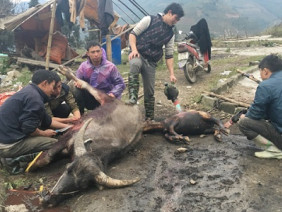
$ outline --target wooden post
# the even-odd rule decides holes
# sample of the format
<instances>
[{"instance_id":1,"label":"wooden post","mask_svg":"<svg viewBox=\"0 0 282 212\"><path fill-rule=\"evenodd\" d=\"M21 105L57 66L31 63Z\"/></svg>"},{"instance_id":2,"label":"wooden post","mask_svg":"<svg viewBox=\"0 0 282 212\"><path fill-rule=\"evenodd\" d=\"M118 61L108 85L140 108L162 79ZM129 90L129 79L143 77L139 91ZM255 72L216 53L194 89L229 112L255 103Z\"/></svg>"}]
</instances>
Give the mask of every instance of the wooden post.
<instances>
[{"instance_id":1,"label":"wooden post","mask_svg":"<svg viewBox=\"0 0 282 212\"><path fill-rule=\"evenodd\" d=\"M48 70L49 70L50 55L52 42L52 37L54 29L55 16L56 8L56 4L57 0L54 0L52 11L50 26L49 30L49 34L47 47L46 60L46 64L45 69Z\"/></svg>"},{"instance_id":2,"label":"wooden post","mask_svg":"<svg viewBox=\"0 0 282 212\"><path fill-rule=\"evenodd\" d=\"M108 33L106 36L106 46L107 60L112 61L112 48L111 41L111 37Z\"/></svg>"}]
</instances>

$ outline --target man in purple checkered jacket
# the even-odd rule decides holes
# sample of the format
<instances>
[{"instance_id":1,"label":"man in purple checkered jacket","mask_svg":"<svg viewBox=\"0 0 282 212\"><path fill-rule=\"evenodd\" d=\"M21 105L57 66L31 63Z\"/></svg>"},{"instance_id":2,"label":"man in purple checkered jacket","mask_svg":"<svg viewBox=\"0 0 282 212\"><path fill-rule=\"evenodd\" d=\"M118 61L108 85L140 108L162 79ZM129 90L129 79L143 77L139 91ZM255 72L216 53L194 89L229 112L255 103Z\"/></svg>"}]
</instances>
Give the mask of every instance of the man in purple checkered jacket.
<instances>
[{"instance_id":1,"label":"man in purple checkered jacket","mask_svg":"<svg viewBox=\"0 0 282 212\"><path fill-rule=\"evenodd\" d=\"M103 91L111 97L120 99L123 91L126 87L124 81L117 68L114 64L106 59L106 55L105 51L100 44L94 41L90 41L86 47L88 56L87 61L83 62L79 67L76 73L76 75L78 78L87 82L93 87L102 91ZM100 105L99 103L88 91L81 89L81 85L78 81L73 83L74 86L71 86L74 96L79 107L80 113L83 114L85 108L89 110L93 110Z\"/></svg>"}]
</instances>

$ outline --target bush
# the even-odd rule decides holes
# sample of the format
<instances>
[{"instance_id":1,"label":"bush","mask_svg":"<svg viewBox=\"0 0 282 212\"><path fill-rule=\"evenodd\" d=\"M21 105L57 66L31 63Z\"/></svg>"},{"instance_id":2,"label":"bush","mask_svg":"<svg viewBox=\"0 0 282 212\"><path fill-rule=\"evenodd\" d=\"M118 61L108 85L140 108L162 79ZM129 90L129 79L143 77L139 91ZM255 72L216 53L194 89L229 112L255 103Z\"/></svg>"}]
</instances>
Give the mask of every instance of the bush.
<instances>
[{"instance_id":1,"label":"bush","mask_svg":"<svg viewBox=\"0 0 282 212\"><path fill-rule=\"evenodd\" d=\"M13 33L9 31L3 30L4 31L0 31L0 53L6 53L11 52L14 48L14 35Z\"/></svg>"},{"instance_id":2,"label":"bush","mask_svg":"<svg viewBox=\"0 0 282 212\"><path fill-rule=\"evenodd\" d=\"M9 67L9 65L8 58L4 57L1 57L0 55L0 74L3 75L7 74L7 70Z\"/></svg>"},{"instance_id":3,"label":"bush","mask_svg":"<svg viewBox=\"0 0 282 212\"><path fill-rule=\"evenodd\" d=\"M271 28L267 30L267 33L275 37L282 37L282 23L278 24L280 25L276 25Z\"/></svg>"}]
</instances>

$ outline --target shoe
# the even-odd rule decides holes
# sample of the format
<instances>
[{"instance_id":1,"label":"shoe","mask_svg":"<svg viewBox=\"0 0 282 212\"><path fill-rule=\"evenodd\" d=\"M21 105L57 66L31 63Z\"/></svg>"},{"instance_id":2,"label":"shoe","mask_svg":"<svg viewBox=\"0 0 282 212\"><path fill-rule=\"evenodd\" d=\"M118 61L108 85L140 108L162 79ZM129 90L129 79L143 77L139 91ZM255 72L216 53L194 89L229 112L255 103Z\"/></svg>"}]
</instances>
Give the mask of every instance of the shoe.
<instances>
[{"instance_id":1,"label":"shoe","mask_svg":"<svg viewBox=\"0 0 282 212\"><path fill-rule=\"evenodd\" d=\"M259 158L267 158L282 159L282 151L275 146L273 146L275 145L271 146L264 151L260 152L255 152L255 156Z\"/></svg>"},{"instance_id":2,"label":"shoe","mask_svg":"<svg viewBox=\"0 0 282 212\"><path fill-rule=\"evenodd\" d=\"M0 158L0 163L1 169L2 169L6 170L9 174L13 175L20 174L24 172L24 168L22 167L21 166L19 162L12 158Z\"/></svg>"}]
</instances>

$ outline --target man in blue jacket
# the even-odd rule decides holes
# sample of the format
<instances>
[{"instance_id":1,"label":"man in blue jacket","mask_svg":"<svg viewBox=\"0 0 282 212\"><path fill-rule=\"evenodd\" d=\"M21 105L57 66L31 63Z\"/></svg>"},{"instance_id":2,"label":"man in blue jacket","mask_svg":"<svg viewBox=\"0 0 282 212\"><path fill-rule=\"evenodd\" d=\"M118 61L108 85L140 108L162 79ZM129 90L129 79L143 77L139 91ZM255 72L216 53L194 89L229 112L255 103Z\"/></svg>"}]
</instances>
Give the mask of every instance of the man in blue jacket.
<instances>
[{"instance_id":1,"label":"man in blue jacket","mask_svg":"<svg viewBox=\"0 0 282 212\"><path fill-rule=\"evenodd\" d=\"M275 55L272 54L265 57L259 64L260 74L263 81L258 85L255 96L254 101L249 109L248 109L247 113L240 116L239 124L239 128L244 135L246 135L249 140L253 140L256 144L265 150L265 151L255 153L255 157L266 158L271 158L282 159L282 87L281 85L282 81L282 59Z\"/></svg>"},{"instance_id":2,"label":"man in blue jacket","mask_svg":"<svg viewBox=\"0 0 282 212\"><path fill-rule=\"evenodd\" d=\"M56 121L52 121L51 117L45 111L44 103L48 101L53 92L56 85L60 80L60 77L54 72L41 69L35 72L32 78L32 83L19 91L9 98L4 103L0 108L0 152L1 162L6 168L10 160L10 166L14 170L7 170L14 174L21 171L26 167L19 167L20 162L30 162L38 152L49 149L58 140L51 137L56 135L56 131L48 128L62 128L70 126ZM28 157L19 157L25 155Z\"/></svg>"}]
</instances>

